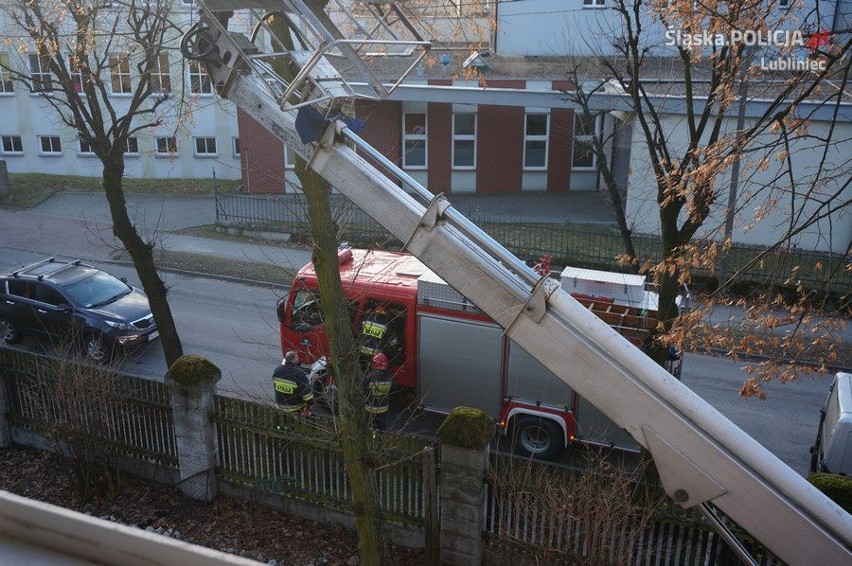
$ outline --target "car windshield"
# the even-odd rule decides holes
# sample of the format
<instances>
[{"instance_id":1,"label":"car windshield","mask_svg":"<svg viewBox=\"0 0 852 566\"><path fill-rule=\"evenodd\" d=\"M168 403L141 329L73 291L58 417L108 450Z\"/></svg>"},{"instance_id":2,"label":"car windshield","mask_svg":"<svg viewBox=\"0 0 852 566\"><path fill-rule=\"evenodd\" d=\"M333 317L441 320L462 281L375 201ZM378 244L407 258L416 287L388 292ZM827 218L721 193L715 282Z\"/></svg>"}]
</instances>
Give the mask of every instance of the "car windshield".
<instances>
[{"instance_id":1,"label":"car windshield","mask_svg":"<svg viewBox=\"0 0 852 566\"><path fill-rule=\"evenodd\" d=\"M90 308L107 304L131 292L131 288L120 280L106 273L100 272L65 287L65 291L72 300L83 308Z\"/></svg>"}]
</instances>

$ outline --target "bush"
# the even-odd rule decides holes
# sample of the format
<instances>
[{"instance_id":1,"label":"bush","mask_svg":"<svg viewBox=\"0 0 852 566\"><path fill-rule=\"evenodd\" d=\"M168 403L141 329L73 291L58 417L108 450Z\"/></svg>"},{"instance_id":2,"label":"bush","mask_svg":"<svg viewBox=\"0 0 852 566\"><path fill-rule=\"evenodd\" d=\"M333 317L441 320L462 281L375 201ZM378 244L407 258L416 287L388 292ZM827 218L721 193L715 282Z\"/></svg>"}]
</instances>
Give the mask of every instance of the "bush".
<instances>
[{"instance_id":1,"label":"bush","mask_svg":"<svg viewBox=\"0 0 852 566\"><path fill-rule=\"evenodd\" d=\"M848 513L852 513L852 478L846 476L824 473L817 473L809 476L807 480L818 489L841 507Z\"/></svg>"},{"instance_id":2,"label":"bush","mask_svg":"<svg viewBox=\"0 0 852 566\"><path fill-rule=\"evenodd\" d=\"M171 380L180 385L186 387L190 387L217 380L221 375L221 370L215 365L204 357L196 354L183 355L175 361L167 372L166 378Z\"/></svg>"},{"instance_id":3,"label":"bush","mask_svg":"<svg viewBox=\"0 0 852 566\"><path fill-rule=\"evenodd\" d=\"M452 410L437 431L437 439L442 443L464 448L481 449L488 445L495 432L495 425L492 419L479 409L467 407L458 407Z\"/></svg>"}]
</instances>

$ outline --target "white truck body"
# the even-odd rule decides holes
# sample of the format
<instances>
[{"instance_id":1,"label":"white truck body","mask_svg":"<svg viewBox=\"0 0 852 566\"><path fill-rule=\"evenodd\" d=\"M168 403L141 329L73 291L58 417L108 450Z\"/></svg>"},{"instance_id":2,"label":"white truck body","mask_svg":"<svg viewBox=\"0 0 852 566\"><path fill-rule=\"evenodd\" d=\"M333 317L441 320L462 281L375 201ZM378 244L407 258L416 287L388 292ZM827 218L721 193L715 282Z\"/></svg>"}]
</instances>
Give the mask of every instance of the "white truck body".
<instances>
[{"instance_id":1,"label":"white truck body","mask_svg":"<svg viewBox=\"0 0 852 566\"><path fill-rule=\"evenodd\" d=\"M838 372L834 379L825 406L821 412L821 418L816 442L812 449L812 471L852 476L852 373Z\"/></svg>"}]
</instances>

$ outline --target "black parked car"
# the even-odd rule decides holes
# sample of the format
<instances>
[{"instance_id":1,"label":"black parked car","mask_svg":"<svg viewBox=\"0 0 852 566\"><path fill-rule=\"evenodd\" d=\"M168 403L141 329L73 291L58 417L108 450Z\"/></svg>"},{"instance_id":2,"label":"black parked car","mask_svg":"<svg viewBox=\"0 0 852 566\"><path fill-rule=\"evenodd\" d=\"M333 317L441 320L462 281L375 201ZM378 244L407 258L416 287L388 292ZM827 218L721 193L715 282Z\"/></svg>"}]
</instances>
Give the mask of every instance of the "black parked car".
<instances>
[{"instance_id":1,"label":"black parked car","mask_svg":"<svg viewBox=\"0 0 852 566\"><path fill-rule=\"evenodd\" d=\"M111 275L79 261L65 262L51 258L0 275L0 336L8 343L18 342L24 334L41 334L60 341L75 340L82 345L88 357L99 362L107 361L114 353L134 350L159 337L146 295Z\"/></svg>"}]
</instances>

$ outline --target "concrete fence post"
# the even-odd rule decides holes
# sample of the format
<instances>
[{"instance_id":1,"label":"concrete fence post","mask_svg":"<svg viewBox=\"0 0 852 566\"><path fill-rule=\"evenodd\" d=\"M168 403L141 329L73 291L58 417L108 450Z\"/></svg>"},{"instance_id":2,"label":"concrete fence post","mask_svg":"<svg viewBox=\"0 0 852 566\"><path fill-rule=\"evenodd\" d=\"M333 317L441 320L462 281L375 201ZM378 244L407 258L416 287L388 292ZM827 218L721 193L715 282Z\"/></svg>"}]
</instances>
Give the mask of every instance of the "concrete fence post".
<instances>
[{"instance_id":1,"label":"concrete fence post","mask_svg":"<svg viewBox=\"0 0 852 566\"><path fill-rule=\"evenodd\" d=\"M483 479L487 462L489 442L493 436L495 428L493 421L480 410L461 406L453 410L438 430L437 436L440 444L440 556L442 563L454 566L480 566L482 558L482 537L484 521L484 497L485 493Z\"/></svg>"},{"instance_id":2,"label":"concrete fence post","mask_svg":"<svg viewBox=\"0 0 852 566\"><path fill-rule=\"evenodd\" d=\"M216 444L214 414L214 399L216 391L216 384L221 377L221 371L214 365L203 357L195 355L185 355L178 359L167 372L165 381L171 390L172 407L181 482L179 486L182 493L194 499L206 501L212 501L218 495L217 480L215 472L216 460Z\"/></svg>"}]
</instances>

